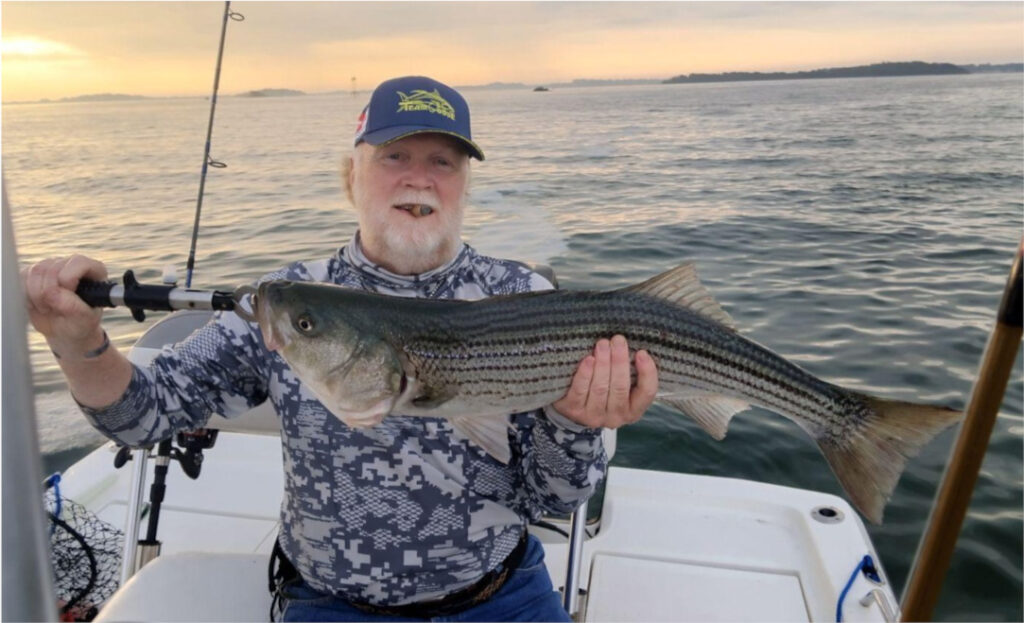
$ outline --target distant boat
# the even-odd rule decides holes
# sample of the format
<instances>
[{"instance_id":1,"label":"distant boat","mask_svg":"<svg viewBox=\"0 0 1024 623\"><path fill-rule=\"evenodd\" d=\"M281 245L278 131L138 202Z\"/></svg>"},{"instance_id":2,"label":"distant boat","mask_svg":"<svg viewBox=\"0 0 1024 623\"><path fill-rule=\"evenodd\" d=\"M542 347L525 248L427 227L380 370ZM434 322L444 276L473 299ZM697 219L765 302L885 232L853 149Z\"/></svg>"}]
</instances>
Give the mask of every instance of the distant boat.
<instances>
[{"instance_id":1,"label":"distant boat","mask_svg":"<svg viewBox=\"0 0 1024 623\"><path fill-rule=\"evenodd\" d=\"M544 86L538 86L533 89L534 92L546 92L550 90L550 89Z\"/></svg>"}]
</instances>

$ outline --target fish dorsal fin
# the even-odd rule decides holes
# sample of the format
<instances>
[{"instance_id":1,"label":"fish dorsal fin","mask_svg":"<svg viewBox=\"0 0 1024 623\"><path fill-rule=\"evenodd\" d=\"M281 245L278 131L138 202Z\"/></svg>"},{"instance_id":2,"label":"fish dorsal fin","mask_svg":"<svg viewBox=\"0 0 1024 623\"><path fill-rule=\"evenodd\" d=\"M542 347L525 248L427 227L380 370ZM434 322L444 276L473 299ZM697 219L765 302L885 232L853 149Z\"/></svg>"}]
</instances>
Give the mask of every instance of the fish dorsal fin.
<instances>
[{"instance_id":1,"label":"fish dorsal fin","mask_svg":"<svg viewBox=\"0 0 1024 623\"><path fill-rule=\"evenodd\" d=\"M746 410L751 406L742 400L719 395L699 395L695 396L660 396L656 399L678 410L694 419L707 433L717 440L722 440L726 435L730 420L736 414Z\"/></svg>"},{"instance_id":2,"label":"fish dorsal fin","mask_svg":"<svg viewBox=\"0 0 1024 623\"><path fill-rule=\"evenodd\" d=\"M503 464L508 464L511 454L509 446L508 434L509 422L507 417L481 416L463 416L449 418L454 428Z\"/></svg>"},{"instance_id":3,"label":"fish dorsal fin","mask_svg":"<svg viewBox=\"0 0 1024 623\"><path fill-rule=\"evenodd\" d=\"M709 291L698 278L695 263L686 263L649 279L639 284L627 287L624 291L646 294L689 309L705 317L715 321L735 331L736 327L732 317L720 307Z\"/></svg>"}]
</instances>

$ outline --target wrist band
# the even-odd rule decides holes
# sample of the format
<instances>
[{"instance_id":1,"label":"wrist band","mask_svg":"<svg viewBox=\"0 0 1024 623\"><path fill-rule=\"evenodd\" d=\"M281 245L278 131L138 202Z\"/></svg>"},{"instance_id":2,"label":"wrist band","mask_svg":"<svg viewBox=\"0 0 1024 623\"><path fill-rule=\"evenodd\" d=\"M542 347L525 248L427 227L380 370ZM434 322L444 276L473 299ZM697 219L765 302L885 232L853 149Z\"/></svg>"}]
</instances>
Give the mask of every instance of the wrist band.
<instances>
[{"instance_id":1,"label":"wrist band","mask_svg":"<svg viewBox=\"0 0 1024 623\"><path fill-rule=\"evenodd\" d=\"M103 341L100 346L83 354L82 359L93 359L99 357L110 348L110 341L107 332L103 329ZM60 354L51 349L51 353L58 359L62 358Z\"/></svg>"}]
</instances>

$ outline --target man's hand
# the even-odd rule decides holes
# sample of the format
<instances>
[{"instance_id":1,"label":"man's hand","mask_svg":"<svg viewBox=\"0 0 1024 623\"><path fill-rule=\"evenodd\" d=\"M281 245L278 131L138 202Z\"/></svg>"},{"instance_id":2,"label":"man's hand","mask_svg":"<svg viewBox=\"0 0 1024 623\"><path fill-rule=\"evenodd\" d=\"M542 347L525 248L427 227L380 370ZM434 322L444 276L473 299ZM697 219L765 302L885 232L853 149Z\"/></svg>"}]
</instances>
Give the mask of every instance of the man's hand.
<instances>
[{"instance_id":1,"label":"man's hand","mask_svg":"<svg viewBox=\"0 0 1024 623\"><path fill-rule=\"evenodd\" d=\"M657 370L653 360L646 351L636 351L635 362L637 373L637 385L631 388L629 349L626 339L618 334L610 340L604 339L598 341L592 354L584 358L577 369L566 395L551 405L555 410L572 421L591 428L615 428L638 421L655 399L658 384Z\"/></svg>"},{"instance_id":2,"label":"man's hand","mask_svg":"<svg viewBox=\"0 0 1024 623\"><path fill-rule=\"evenodd\" d=\"M128 360L111 345L101 326L102 310L92 308L76 295L75 291L81 279L86 278L99 281L107 279L107 269L101 262L81 255L74 255L69 258L53 258L45 260L23 270L21 276L25 290L27 310L32 324L46 339L50 347L55 353L73 395L80 404L95 408L107 407L122 396L129 385L132 375L132 367Z\"/></svg>"},{"instance_id":3,"label":"man's hand","mask_svg":"<svg viewBox=\"0 0 1024 623\"><path fill-rule=\"evenodd\" d=\"M102 331L99 325L103 310L91 308L74 293L81 279L103 280L107 278L107 268L99 261L80 255L73 255L68 258L50 258L24 269L21 274L25 291L27 309L31 323L47 340L55 351L67 354L85 352L99 345L102 340Z\"/></svg>"}]
</instances>

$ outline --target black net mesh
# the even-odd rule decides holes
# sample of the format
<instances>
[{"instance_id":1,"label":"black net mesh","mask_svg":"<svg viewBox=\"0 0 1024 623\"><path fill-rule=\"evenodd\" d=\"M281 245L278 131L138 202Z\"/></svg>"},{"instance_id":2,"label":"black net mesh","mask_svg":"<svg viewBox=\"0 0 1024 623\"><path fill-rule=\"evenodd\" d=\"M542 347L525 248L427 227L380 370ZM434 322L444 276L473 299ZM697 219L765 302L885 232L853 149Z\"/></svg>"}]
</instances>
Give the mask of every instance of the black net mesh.
<instances>
[{"instance_id":1,"label":"black net mesh","mask_svg":"<svg viewBox=\"0 0 1024 623\"><path fill-rule=\"evenodd\" d=\"M94 617L100 605L111 596L118 587L121 558L124 536L121 530L102 520L84 507L66 498L60 498L59 511L53 489L49 489L45 495L46 508L50 521L51 558L55 577L55 586L63 621L89 621Z\"/></svg>"}]
</instances>

